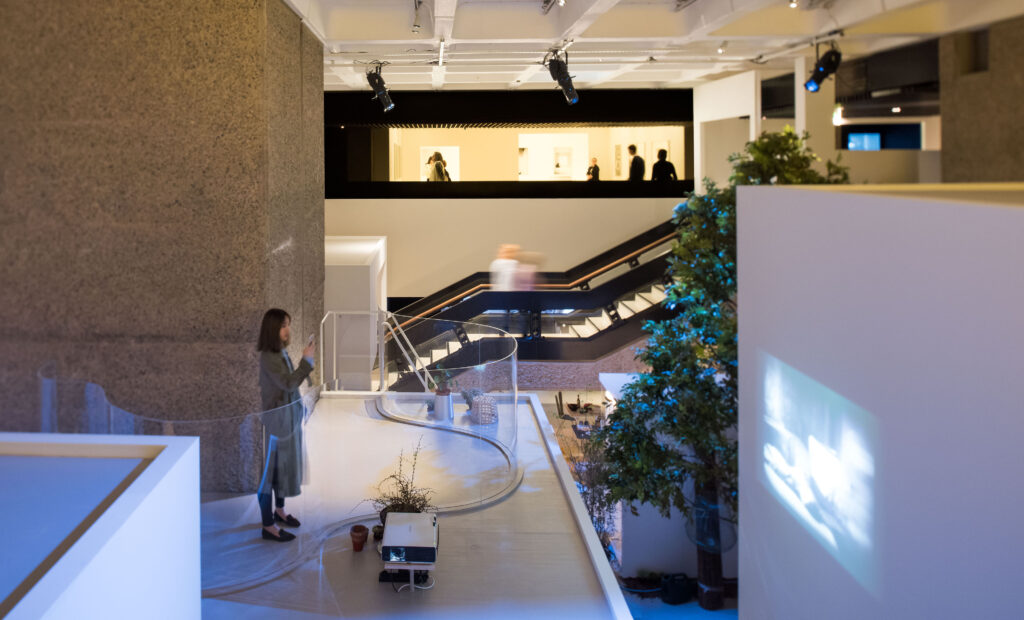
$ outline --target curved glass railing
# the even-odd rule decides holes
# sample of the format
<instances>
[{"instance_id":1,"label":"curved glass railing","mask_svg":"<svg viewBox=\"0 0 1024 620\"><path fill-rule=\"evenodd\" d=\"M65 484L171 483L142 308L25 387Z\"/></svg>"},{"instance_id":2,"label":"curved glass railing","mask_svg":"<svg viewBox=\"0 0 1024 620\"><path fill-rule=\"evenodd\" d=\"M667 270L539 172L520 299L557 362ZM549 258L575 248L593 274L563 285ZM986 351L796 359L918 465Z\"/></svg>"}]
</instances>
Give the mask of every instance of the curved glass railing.
<instances>
[{"instance_id":1,"label":"curved glass railing","mask_svg":"<svg viewBox=\"0 0 1024 620\"><path fill-rule=\"evenodd\" d=\"M186 436L200 438L202 585L204 592L265 581L317 551L323 539L323 524L309 523L310 527L291 530L298 538L284 545L262 540L260 496L278 489L285 498L285 511L301 515L317 515L319 498L314 495L298 493L304 471L303 431L316 402L319 389L311 389L299 400L276 409L215 419L179 420L157 419L129 412L112 403L101 386L91 382L58 377L55 364L49 363L38 372L40 392L40 431L51 433Z\"/></svg>"},{"instance_id":2,"label":"curved glass railing","mask_svg":"<svg viewBox=\"0 0 1024 620\"><path fill-rule=\"evenodd\" d=\"M408 420L425 425L464 432L498 444L514 455L518 430L515 404L517 397L517 340L506 331L485 324L428 319L419 322L416 329L431 335L414 344L404 338L399 326L409 317L391 314L386 328L394 343L389 348L399 354L385 363L387 391L381 400L387 410ZM423 370L415 373L413 366Z\"/></svg>"},{"instance_id":3,"label":"curved glass railing","mask_svg":"<svg viewBox=\"0 0 1024 620\"><path fill-rule=\"evenodd\" d=\"M40 432L187 436L200 438L202 588L205 596L215 596L267 582L287 572L323 564L308 563L341 544L351 524L374 525L378 522L377 507L369 500L404 457L417 453L416 485L432 489L431 503L441 513L483 506L514 491L522 474L515 457L518 419L516 415L516 341L508 333L486 326L438 320L428 324L432 335L413 347L400 329L401 318L384 312L329 315L324 320L318 360L326 384L309 389L300 400L276 409L210 419L160 419L132 413L114 404L100 385L88 381L62 378L52 363L39 370ZM285 545L263 539L261 503L269 489L286 496L284 511L301 519L301 528L282 527L298 537ZM348 398L321 399L325 389L349 392ZM364 402L370 400L380 415L368 417Z\"/></svg>"}]
</instances>

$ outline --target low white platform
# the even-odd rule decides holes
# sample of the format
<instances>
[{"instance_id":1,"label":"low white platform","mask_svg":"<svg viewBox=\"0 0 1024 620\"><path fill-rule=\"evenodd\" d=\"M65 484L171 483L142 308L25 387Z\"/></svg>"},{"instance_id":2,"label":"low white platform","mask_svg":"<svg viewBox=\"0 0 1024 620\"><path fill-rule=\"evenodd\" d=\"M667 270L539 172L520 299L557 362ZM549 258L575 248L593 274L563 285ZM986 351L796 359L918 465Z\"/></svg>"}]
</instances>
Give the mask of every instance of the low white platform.
<instances>
[{"instance_id":1,"label":"low white platform","mask_svg":"<svg viewBox=\"0 0 1024 620\"><path fill-rule=\"evenodd\" d=\"M523 474L522 483L501 500L480 508L439 515L440 548L433 589L394 592L391 584L376 582L383 563L369 542L361 553L351 552L347 527L326 539L321 553L288 573L262 585L204 600L205 618L259 617L494 618L551 617L596 619L630 616L606 561L594 562L601 550L591 529L589 540L574 509L582 507L573 485L564 490L558 467L567 476L564 461L553 459L547 450L558 447L549 431L546 436L532 408L541 409L535 398L519 398L517 460ZM365 399L346 398L328 393L320 400L307 429L311 484L303 489L304 504L342 518L373 510L361 500L371 496L375 483L391 472L402 449L408 454L422 436L423 445L417 466L416 483L435 489L437 506L467 505L467 501L490 498L508 484L510 471L502 454L489 442L438 429L418 427L383 419L367 408ZM258 540L258 519L254 516L247 536L273 553L284 546ZM296 533L306 529L306 515L293 511L290 499L288 509L304 522ZM372 516L362 522L370 526L377 521Z\"/></svg>"},{"instance_id":2,"label":"low white platform","mask_svg":"<svg viewBox=\"0 0 1024 620\"><path fill-rule=\"evenodd\" d=\"M199 450L196 438L132 436L0 433L0 480L11 509L23 517L9 531L0 568L0 614L10 618L76 618L97 617L196 618L200 617L199 494Z\"/></svg>"}]
</instances>

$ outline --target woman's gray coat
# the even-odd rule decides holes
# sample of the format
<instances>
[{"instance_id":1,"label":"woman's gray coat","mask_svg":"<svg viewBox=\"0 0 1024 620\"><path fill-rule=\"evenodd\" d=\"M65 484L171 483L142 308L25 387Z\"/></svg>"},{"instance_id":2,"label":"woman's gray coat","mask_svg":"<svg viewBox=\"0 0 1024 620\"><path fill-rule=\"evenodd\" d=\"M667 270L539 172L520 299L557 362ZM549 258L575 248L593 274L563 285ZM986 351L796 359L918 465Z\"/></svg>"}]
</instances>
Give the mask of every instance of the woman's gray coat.
<instances>
[{"instance_id":1,"label":"woman's gray coat","mask_svg":"<svg viewBox=\"0 0 1024 620\"><path fill-rule=\"evenodd\" d=\"M282 352L262 351L260 355L259 380L263 412L261 419L266 431L265 454L267 454L270 435L277 436L277 457L274 469L267 473L275 475L274 493L280 498L300 495L303 469L302 454L302 431L303 409L298 388L306 377L312 372L313 367L303 358L294 371L290 371Z\"/></svg>"}]
</instances>

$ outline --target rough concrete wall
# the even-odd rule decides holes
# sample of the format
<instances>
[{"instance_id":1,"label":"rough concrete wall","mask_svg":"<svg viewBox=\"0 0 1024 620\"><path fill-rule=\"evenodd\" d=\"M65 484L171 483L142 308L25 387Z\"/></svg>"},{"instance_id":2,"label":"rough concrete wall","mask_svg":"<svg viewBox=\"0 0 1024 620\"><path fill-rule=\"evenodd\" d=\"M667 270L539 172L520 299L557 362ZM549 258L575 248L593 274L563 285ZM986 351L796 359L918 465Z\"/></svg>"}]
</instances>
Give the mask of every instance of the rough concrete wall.
<instances>
[{"instance_id":1,"label":"rough concrete wall","mask_svg":"<svg viewBox=\"0 0 1024 620\"><path fill-rule=\"evenodd\" d=\"M0 11L0 81L0 291L0 430L35 430L39 396L34 371L47 360L56 360L60 375L85 378L104 386L113 402L128 411L164 418L206 418L258 408L254 344L260 318L267 305L283 299L304 332L321 314L323 265L322 64L297 19L279 2L71 3L49 0L29 3L3 1ZM274 254L284 228L296 249L283 257ZM299 142L281 134L294 129Z\"/></svg>"},{"instance_id":2,"label":"rough concrete wall","mask_svg":"<svg viewBox=\"0 0 1024 620\"><path fill-rule=\"evenodd\" d=\"M292 344L288 350L294 359L300 355L308 336L318 332L323 312L324 258L323 123L323 67L322 44L304 28L297 16L279 0L271 0L267 6L267 46L266 85L268 114L267 119L267 199L268 227L266 241L267 273L265 307L284 307L292 316Z\"/></svg>"},{"instance_id":3,"label":"rough concrete wall","mask_svg":"<svg viewBox=\"0 0 1024 620\"><path fill-rule=\"evenodd\" d=\"M1021 154L1024 150L1024 116L1020 112L1021 102L1024 98L1024 74L1019 67L1020 59L1024 57L1024 17L993 24L989 30L988 71L963 73L960 68L960 56L967 52L965 38L957 34L941 37L939 49L942 132L942 177L945 182L1021 181L1024 177L1024 168L1021 164Z\"/></svg>"}]
</instances>

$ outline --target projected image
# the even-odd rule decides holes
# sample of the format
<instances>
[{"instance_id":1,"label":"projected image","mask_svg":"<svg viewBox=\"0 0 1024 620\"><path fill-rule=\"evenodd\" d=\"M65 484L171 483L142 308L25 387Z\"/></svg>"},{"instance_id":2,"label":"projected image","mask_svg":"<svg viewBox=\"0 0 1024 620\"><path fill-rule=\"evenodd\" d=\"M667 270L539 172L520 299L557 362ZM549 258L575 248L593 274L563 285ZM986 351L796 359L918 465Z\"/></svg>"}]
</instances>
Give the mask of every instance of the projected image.
<instances>
[{"instance_id":1,"label":"projected image","mask_svg":"<svg viewBox=\"0 0 1024 620\"><path fill-rule=\"evenodd\" d=\"M763 409L759 431L763 455L763 481L776 497L853 576L866 585L873 578L874 482L875 474L874 453L876 430L871 414L824 386L775 358L762 353Z\"/></svg>"}]
</instances>

